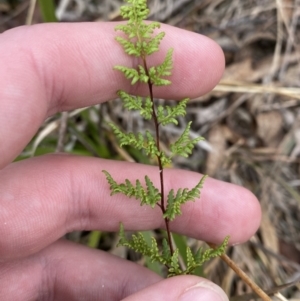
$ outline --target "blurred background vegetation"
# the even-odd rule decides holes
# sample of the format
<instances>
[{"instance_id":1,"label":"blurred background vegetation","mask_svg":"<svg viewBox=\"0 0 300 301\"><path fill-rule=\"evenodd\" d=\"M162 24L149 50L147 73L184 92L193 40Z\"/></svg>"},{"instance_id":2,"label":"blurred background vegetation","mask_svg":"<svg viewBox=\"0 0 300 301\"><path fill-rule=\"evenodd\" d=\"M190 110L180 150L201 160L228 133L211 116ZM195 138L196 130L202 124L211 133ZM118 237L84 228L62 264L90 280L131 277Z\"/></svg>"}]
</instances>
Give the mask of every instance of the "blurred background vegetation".
<instances>
[{"instance_id":1,"label":"blurred background vegetation","mask_svg":"<svg viewBox=\"0 0 300 301\"><path fill-rule=\"evenodd\" d=\"M215 40L223 49L226 60L226 69L220 84L210 93L189 102L187 117L181 119L179 126L169 126L164 129L161 142L164 147L181 132L189 119L193 121L192 136L203 135L207 140L199 144L189 159L178 158L173 166L201 172L213 177L247 187L259 198L263 211L263 219L259 230L248 243L228 249L229 256L260 285L267 290L289 282L296 282L300 277L300 48L300 0L251 0L247 1L229 0L150 0L149 4L151 9L150 19L166 23L205 35ZM118 99L108 103L59 114L48 119L17 160L54 152L61 152L112 159L151 163L147 157L131 148L120 149L106 123L111 119L126 131L138 131L148 126L137 114L125 111ZM119 10L122 0L0 0L0 32L20 25L53 22L120 21ZM147 266L158 273L162 272L158 266L123 248L116 248L118 238L115 233L90 232L69 233L67 238L94 248L99 248ZM197 272L221 285L228 295L235 296L251 292L231 270L218 259L214 259ZM185 245L200 246L201 242L175 235L175 240L184 259ZM281 291L289 299L300 300L299 282ZM162 236L160 231L145 232L145 237L150 240L151 235Z\"/></svg>"}]
</instances>

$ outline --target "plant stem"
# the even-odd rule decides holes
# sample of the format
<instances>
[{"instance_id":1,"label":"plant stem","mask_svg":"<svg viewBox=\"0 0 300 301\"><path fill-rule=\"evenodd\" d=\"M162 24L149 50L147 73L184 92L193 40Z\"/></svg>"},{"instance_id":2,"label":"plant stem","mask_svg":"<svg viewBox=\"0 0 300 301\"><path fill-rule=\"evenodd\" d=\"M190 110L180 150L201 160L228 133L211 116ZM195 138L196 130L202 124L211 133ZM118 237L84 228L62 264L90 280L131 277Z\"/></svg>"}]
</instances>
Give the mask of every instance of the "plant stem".
<instances>
[{"instance_id":1,"label":"plant stem","mask_svg":"<svg viewBox=\"0 0 300 301\"><path fill-rule=\"evenodd\" d=\"M263 301L272 301L272 300L256 283L252 281L244 271L238 267L236 263L232 260L225 254L221 255L220 254L221 259L241 278ZM215 249L217 247L216 245L211 243L207 243L210 247Z\"/></svg>"},{"instance_id":2,"label":"plant stem","mask_svg":"<svg viewBox=\"0 0 300 301\"><path fill-rule=\"evenodd\" d=\"M156 113L153 94L153 86L150 80L147 64L146 60L144 55L143 54L142 58L145 71L147 76L149 77L148 84L149 91L152 104L152 115L155 127L156 139L156 144L159 154L160 152L160 140L159 125ZM165 199L164 194L164 170L160 155L157 155L158 164L159 168L160 179L161 195L161 202L159 207L161 208L163 214L165 213L166 209ZM173 255L174 251L170 228L170 222L168 218L164 218L166 229L168 242L170 250L170 254Z\"/></svg>"}]
</instances>

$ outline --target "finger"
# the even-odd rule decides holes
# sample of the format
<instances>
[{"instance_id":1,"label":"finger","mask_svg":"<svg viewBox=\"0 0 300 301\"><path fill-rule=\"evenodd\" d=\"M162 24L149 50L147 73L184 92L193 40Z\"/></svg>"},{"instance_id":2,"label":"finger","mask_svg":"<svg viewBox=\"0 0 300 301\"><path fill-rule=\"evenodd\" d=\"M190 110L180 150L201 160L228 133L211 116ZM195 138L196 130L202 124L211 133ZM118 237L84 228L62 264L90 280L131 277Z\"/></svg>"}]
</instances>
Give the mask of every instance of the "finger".
<instances>
[{"instance_id":1,"label":"finger","mask_svg":"<svg viewBox=\"0 0 300 301\"><path fill-rule=\"evenodd\" d=\"M113 70L113 66L117 65L134 66L137 62L124 53L123 49L115 40L114 23L81 23L79 24L48 24L26 27L22 27L8 31L0 36L0 80L1 84L0 97L0 110L2 114L0 121L0 136L2 141L0 151L0 168L16 157L32 137L46 117L57 112L88 106L115 98L117 89L124 89L131 92L144 94L146 86L141 86L134 91L129 82L120 72ZM168 48L174 47L174 69L172 77L173 86L154 88L154 94L158 97L179 99L185 97L195 97L205 93L215 86L223 73L224 65L224 58L219 46L211 40L203 36L169 26L163 25L162 30L166 32L166 37L161 44L161 52L152 55L149 59L149 65L160 63Z\"/></svg>"},{"instance_id":2,"label":"finger","mask_svg":"<svg viewBox=\"0 0 300 301\"><path fill-rule=\"evenodd\" d=\"M213 301L228 301L228 298L221 288L216 285L208 280L193 276L180 276L167 279L152 285L124 299L124 301L154 300L175 301L196 301L200 300Z\"/></svg>"},{"instance_id":3,"label":"finger","mask_svg":"<svg viewBox=\"0 0 300 301\"><path fill-rule=\"evenodd\" d=\"M65 234L74 230L80 230L99 229L105 231L118 231L120 221L127 230L142 230L159 228L164 226L162 215L158 206L154 209L148 206L141 207L138 200L128 198L120 194L110 196L109 186L102 171L103 169L110 172L117 182L123 182L127 178L133 182L138 178L144 183L144 175L148 175L156 186L159 187L158 167L99 159L62 155L50 155L22 161L10 165L0 172L0 258L13 258L17 256L25 256L41 249ZM241 243L250 238L257 229L260 222L260 208L256 197L244 188L212 179L207 179L204 185L200 199L183 205L183 214L171 223L172 230L195 238L219 244L227 234L231 236L230 243ZM164 184L166 195L171 188L191 188L199 182L200 174L191 172L166 169L164 175Z\"/></svg>"},{"instance_id":4,"label":"finger","mask_svg":"<svg viewBox=\"0 0 300 301\"><path fill-rule=\"evenodd\" d=\"M54 300L58 301L89 300L115 300L117 301L161 280L160 276L141 266L119 258L108 253L97 250L91 249L65 241L58 241L46 249L34 255L27 258L0 264L0 293L2 301L7 301Z\"/></svg>"}]
</instances>

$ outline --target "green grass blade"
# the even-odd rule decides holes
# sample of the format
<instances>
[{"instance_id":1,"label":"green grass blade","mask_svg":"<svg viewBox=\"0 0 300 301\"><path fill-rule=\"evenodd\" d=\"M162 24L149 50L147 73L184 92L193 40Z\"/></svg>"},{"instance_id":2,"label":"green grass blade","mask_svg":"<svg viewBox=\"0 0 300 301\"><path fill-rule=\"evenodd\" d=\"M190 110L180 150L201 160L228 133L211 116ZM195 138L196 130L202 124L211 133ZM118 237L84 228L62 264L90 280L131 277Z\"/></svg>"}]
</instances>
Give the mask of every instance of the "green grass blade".
<instances>
[{"instance_id":1,"label":"green grass blade","mask_svg":"<svg viewBox=\"0 0 300 301\"><path fill-rule=\"evenodd\" d=\"M55 15L55 7L54 0L40 0L38 1L44 22L56 22L58 21Z\"/></svg>"},{"instance_id":2,"label":"green grass blade","mask_svg":"<svg viewBox=\"0 0 300 301\"><path fill-rule=\"evenodd\" d=\"M102 232L98 231L94 231L90 232L88 239L87 245L92 248L97 248L99 244L101 237Z\"/></svg>"},{"instance_id":3,"label":"green grass blade","mask_svg":"<svg viewBox=\"0 0 300 301\"><path fill-rule=\"evenodd\" d=\"M187 243L186 238L185 236L174 233L172 233L173 238L177 248L179 249L179 253L186 265L186 253Z\"/></svg>"}]
</instances>

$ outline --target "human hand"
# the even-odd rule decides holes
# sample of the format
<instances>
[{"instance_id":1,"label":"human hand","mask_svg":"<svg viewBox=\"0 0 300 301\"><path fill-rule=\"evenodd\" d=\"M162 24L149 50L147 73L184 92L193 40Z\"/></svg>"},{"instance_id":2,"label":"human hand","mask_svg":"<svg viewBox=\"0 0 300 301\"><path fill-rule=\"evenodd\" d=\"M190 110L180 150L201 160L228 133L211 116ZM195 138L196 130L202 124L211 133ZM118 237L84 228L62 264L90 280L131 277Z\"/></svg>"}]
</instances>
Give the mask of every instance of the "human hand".
<instances>
[{"instance_id":1,"label":"human hand","mask_svg":"<svg viewBox=\"0 0 300 301\"><path fill-rule=\"evenodd\" d=\"M153 167L114 161L65 155L49 155L25 160L15 163L10 163L23 149L47 117L59 112L96 104L116 97L116 92L119 88L135 93L143 94L143 86L133 91L121 74L111 69L115 64L130 65L130 59L115 41L114 23L91 23L87 24L49 24L17 28L0 35L0 110L2 114L0 121L1 146L0 151L0 276L0 295L2 301L51 300L169 300L227 300L220 288L206 280L195 276L181 276L163 280L157 275L145 268L98 250L91 249L60 239L66 233L75 230L88 230L117 231L121 220L128 230L143 230L163 227L160 211L141 207L136 200L126 199L121 195L110 197L109 187L102 172L103 168L123 178L135 179L137 175L155 175L157 170ZM249 239L259 225L261 212L257 200L251 193L243 188L207 178L199 201L185 205L181 216L171 225L173 231L218 244L229 234L231 243L240 243ZM163 25L162 29L167 33L160 49L174 48L174 69L172 77L173 86L158 88L155 96L173 99L198 96L211 90L220 79L224 66L224 58L221 50L214 42L200 35ZM199 174L186 171L166 170L165 175L166 192L171 187L192 187L199 179ZM160 60L160 54L154 54L151 58L154 64Z\"/></svg>"}]
</instances>

